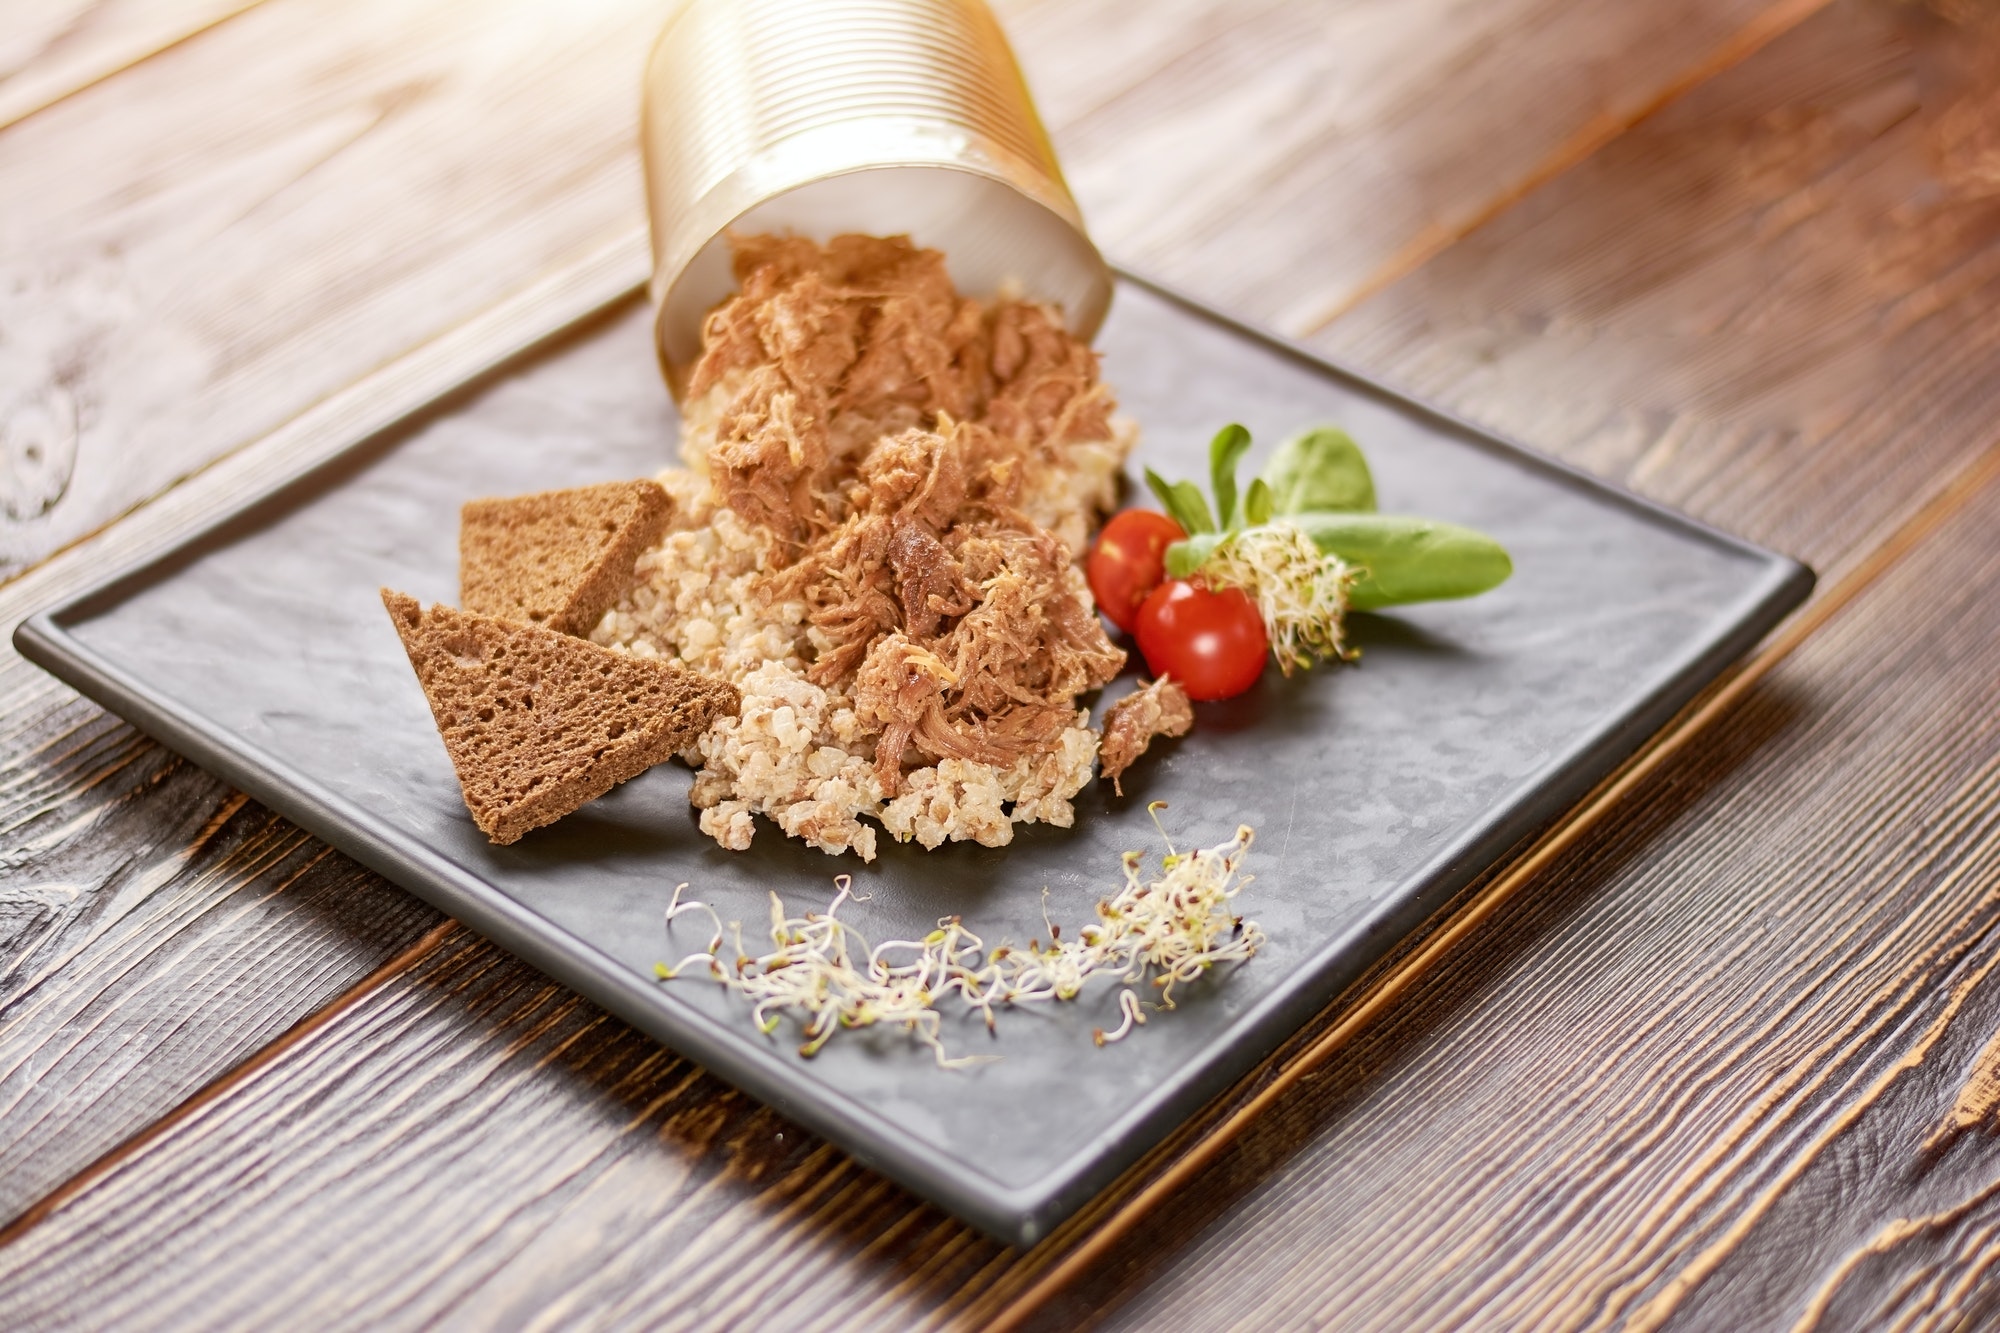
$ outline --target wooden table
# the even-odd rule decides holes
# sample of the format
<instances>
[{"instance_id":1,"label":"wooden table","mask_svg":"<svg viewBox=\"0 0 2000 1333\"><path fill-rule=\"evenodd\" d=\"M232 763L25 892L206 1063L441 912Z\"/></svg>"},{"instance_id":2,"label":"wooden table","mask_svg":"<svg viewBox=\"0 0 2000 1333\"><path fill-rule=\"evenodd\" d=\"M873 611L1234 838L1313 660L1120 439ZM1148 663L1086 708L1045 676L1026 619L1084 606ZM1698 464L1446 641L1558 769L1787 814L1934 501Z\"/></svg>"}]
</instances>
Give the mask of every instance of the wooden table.
<instances>
[{"instance_id":1,"label":"wooden table","mask_svg":"<svg viewBox=\"0 0 2000 1333\"><path fill-rule=\"evenodd\" d=\"M1111 255L1618 482L1817 566L1814 602L1637 760L1092 1207L1032 1252L1004 1249L922 1204L88 705L9 654L0 663L0 1325L10 1327L1280 1327L1938 1327L2000 1320L2000 313L2000 11L1982 0L1007 0L1001 7L1095 232ZM6 624L199 525L245 487L318 458L380 404L414 399L644 274L634 87L662 0L12 0L0 13L0 601Z\"/></svg>"}]
</instances>

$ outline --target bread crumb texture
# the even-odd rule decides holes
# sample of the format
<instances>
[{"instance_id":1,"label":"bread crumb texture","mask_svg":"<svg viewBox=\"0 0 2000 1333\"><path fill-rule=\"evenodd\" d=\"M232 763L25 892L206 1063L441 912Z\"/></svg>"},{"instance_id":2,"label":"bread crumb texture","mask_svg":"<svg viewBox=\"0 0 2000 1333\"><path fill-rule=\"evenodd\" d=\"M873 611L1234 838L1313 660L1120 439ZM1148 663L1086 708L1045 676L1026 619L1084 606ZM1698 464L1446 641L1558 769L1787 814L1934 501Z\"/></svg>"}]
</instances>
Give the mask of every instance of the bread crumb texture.
<instances>
[{"instance_id":1,"label":"bread crumb texture","mask_svg":"<svg viewBox=\"0 0 2000 1333\"><path fill-rule=\"evenodd\" d=\"M735 686L691 672L677 663L613 652L585 640L540 627L437 605L426 610L412 597L385 589L381 594L427 699L475 823L497 844L513 843L529 830L551 822L694 743L719 717L735 714L740 698Z\"/></svg>"},{"instance_id":2,"label":"bread crumb texture","mask_svg":"<svg viewBox=\"0 0 2000 1333\"><path fill-rule=\"evenodd\" d=\"M955 294L939 256L898 238L841 237L823 247L787 237L737 240L738 294L711 313L684 407L682 458L657 479L674 504L663 535L637 558L635 580L590 632L592 642L639 661L668 661L724 678L742 692L740 708L718 718L682 750L697 772L691 794L703 831L727 848L748 848L761 816L823 852L876 858L879 831L932 848L950 840L1004 846L1019 823L1072 824L1072 799L1093 774L1099 740L1078 697L1114 679L1125 658L1106 638L1075 560L1115 495L1116 475L1136 435L1114 412L1094 355L1047 307L1011 300L988 307Z\"/></svg>"},{"instance_id":3,"label":"bread crumb texture","mask_svg":"<svg viewBox=\"0 0 2000 1333\"><path fill-rule=\"evenodd\" d=\"M586 635L629 584L636 557L659 540L672 513L672 501L661 485L638 479L515 497L474 500L462 507L460 531L461 604L470 612L539 625L565 634Z\"/></svg>"}]
</instances>

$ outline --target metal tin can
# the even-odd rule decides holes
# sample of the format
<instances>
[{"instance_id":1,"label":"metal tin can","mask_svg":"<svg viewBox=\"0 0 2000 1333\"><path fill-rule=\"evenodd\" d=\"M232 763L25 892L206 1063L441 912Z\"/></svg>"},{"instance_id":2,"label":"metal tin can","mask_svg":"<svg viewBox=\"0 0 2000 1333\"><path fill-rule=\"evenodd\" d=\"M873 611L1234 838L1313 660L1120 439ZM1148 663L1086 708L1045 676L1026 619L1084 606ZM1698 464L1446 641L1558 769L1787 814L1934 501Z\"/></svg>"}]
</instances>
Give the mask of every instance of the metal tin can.
<instances>
[{"instance_id":1,"label":"metal tin can","mask_svg":"<svg viewBox=\"0 0 2000 1333\"><path fill-rule=\"evenodd\" d=\"M823 241L841 233L902 234L942 252L961 292L987 298L1009 289L1061 306L1071 330L1088 339L1110 304L1111 276L1087 234L1003 33L983 0L685 0L660 35L646 68L641 129L653 253L656 344L670 385L678 395L699 349L702 319L734 286L727 235L785 231Z\"/></svg>"}]
</instances>

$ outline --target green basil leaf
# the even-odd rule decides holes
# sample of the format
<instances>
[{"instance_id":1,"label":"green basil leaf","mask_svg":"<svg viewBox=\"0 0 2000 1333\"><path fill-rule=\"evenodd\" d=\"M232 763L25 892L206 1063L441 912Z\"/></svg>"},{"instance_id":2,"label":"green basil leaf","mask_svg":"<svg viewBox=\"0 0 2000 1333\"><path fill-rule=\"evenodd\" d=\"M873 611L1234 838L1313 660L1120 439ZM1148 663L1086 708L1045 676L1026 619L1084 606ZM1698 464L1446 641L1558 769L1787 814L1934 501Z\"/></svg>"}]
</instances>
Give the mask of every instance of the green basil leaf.
<instances>
[{"instance_id":1,"label":"green basil leaf","mask_svg":"<svg viewBox=\"0 0 2000 1333\"><path fill-rule=\"evenodd\" d=\"M1238 462L1251 445L1250 433L1240 424L1230 423L1213 437L1210 448L1211 484L1216 503L1218 526L1224 529L1239 526L1236 522L1237 487L1235 477Z\"/></svg>"},{"instance_id":2,"label":"green basil leaf","mask_svg":"<svg viewBox=\"0 0 2000 1333\"><path fill-rule=\"evenodd\" d=\"M1309 512L1290 516L1324 552L1338 556L1355 569L1358 577L1348 596L1350 609L1366 611L1404 603L1474 596L1504 582L1512 572L1511 558L1495 540L1477 531L1436 520L1371 514Z\"/></svg>"},{"instance_id":3,"label":"green basil leaf","mask_svg":"<svg viewBox=\"0 0 2000 1333\"><path fill-rule=\"evenodd\" d=\"M1170 578L1185 579L1192 575L1227 538L1227 534L1205 533L1171 544L1166 548L1164 561L1166 571Z\"/></svg>"},{"instance_id":4,"label":"green basil leaf","mask_svg":"<svg viewBox=\"0 0 2000 1333\"><path fill-rule=\"evenodd\" d=\"M1267 524L1275 514L1275 502L1269 485L1261 476L1252 481L1243 501L1243 518L1246 526L1254 527Z\"/></svg>"},{"instance_id":5,"label":"green basil leaf","mask_svg":"<svg viewBox=\"0 0 2000 1333\"><path fill-rule=\"evenodd\" d=\"M1197 485L1189 481L1169 483L1148 467L1144 474L1146 482L1166 511L1185 531L1191 534L1216 532L1217 525Z\"/></svg>"},{"instance_id":6,"label":"green basil leaf","mask_svg":"<svg viewBox=\"0 0 2000 1333\"><path fill-rule=\"evenodd\" d=\"M1312 512L1373 512L1377 506L1373 477L1361 449L1346 432L1334 427L1320 427L1293 437L1280 446L1264 470L1279 516Z\"/></svg>"}]
</instances>

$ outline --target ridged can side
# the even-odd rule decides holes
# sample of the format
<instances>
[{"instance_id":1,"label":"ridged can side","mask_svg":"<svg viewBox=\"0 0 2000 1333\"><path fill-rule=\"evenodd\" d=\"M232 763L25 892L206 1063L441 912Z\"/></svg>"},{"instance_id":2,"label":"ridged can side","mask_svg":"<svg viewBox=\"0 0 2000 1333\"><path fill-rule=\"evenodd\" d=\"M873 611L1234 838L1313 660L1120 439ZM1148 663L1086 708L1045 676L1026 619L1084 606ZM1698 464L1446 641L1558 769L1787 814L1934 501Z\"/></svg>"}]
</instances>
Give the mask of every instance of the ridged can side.
<instances>
[{"instance_id":1,"label":"ridged can side","mask_svg":"<svg viewBox=\"0 0 2000 1333\"><path fill-rule=\"evenodd\" d=\"M1071 328L1086 338L1096 331L1110 299L1111 277L1090 241L1005 36L983 0L687 0L667 22L647 63L641 129L654 262L656 332L663 366L677 394L698 349L701 316L732 289L726 239L729 231L793 231L822 240L841 232L903 233L944 251L960 289L985 297L1015 283L1029 296L1062 305Z\"/></svg>"}]
</instances>

